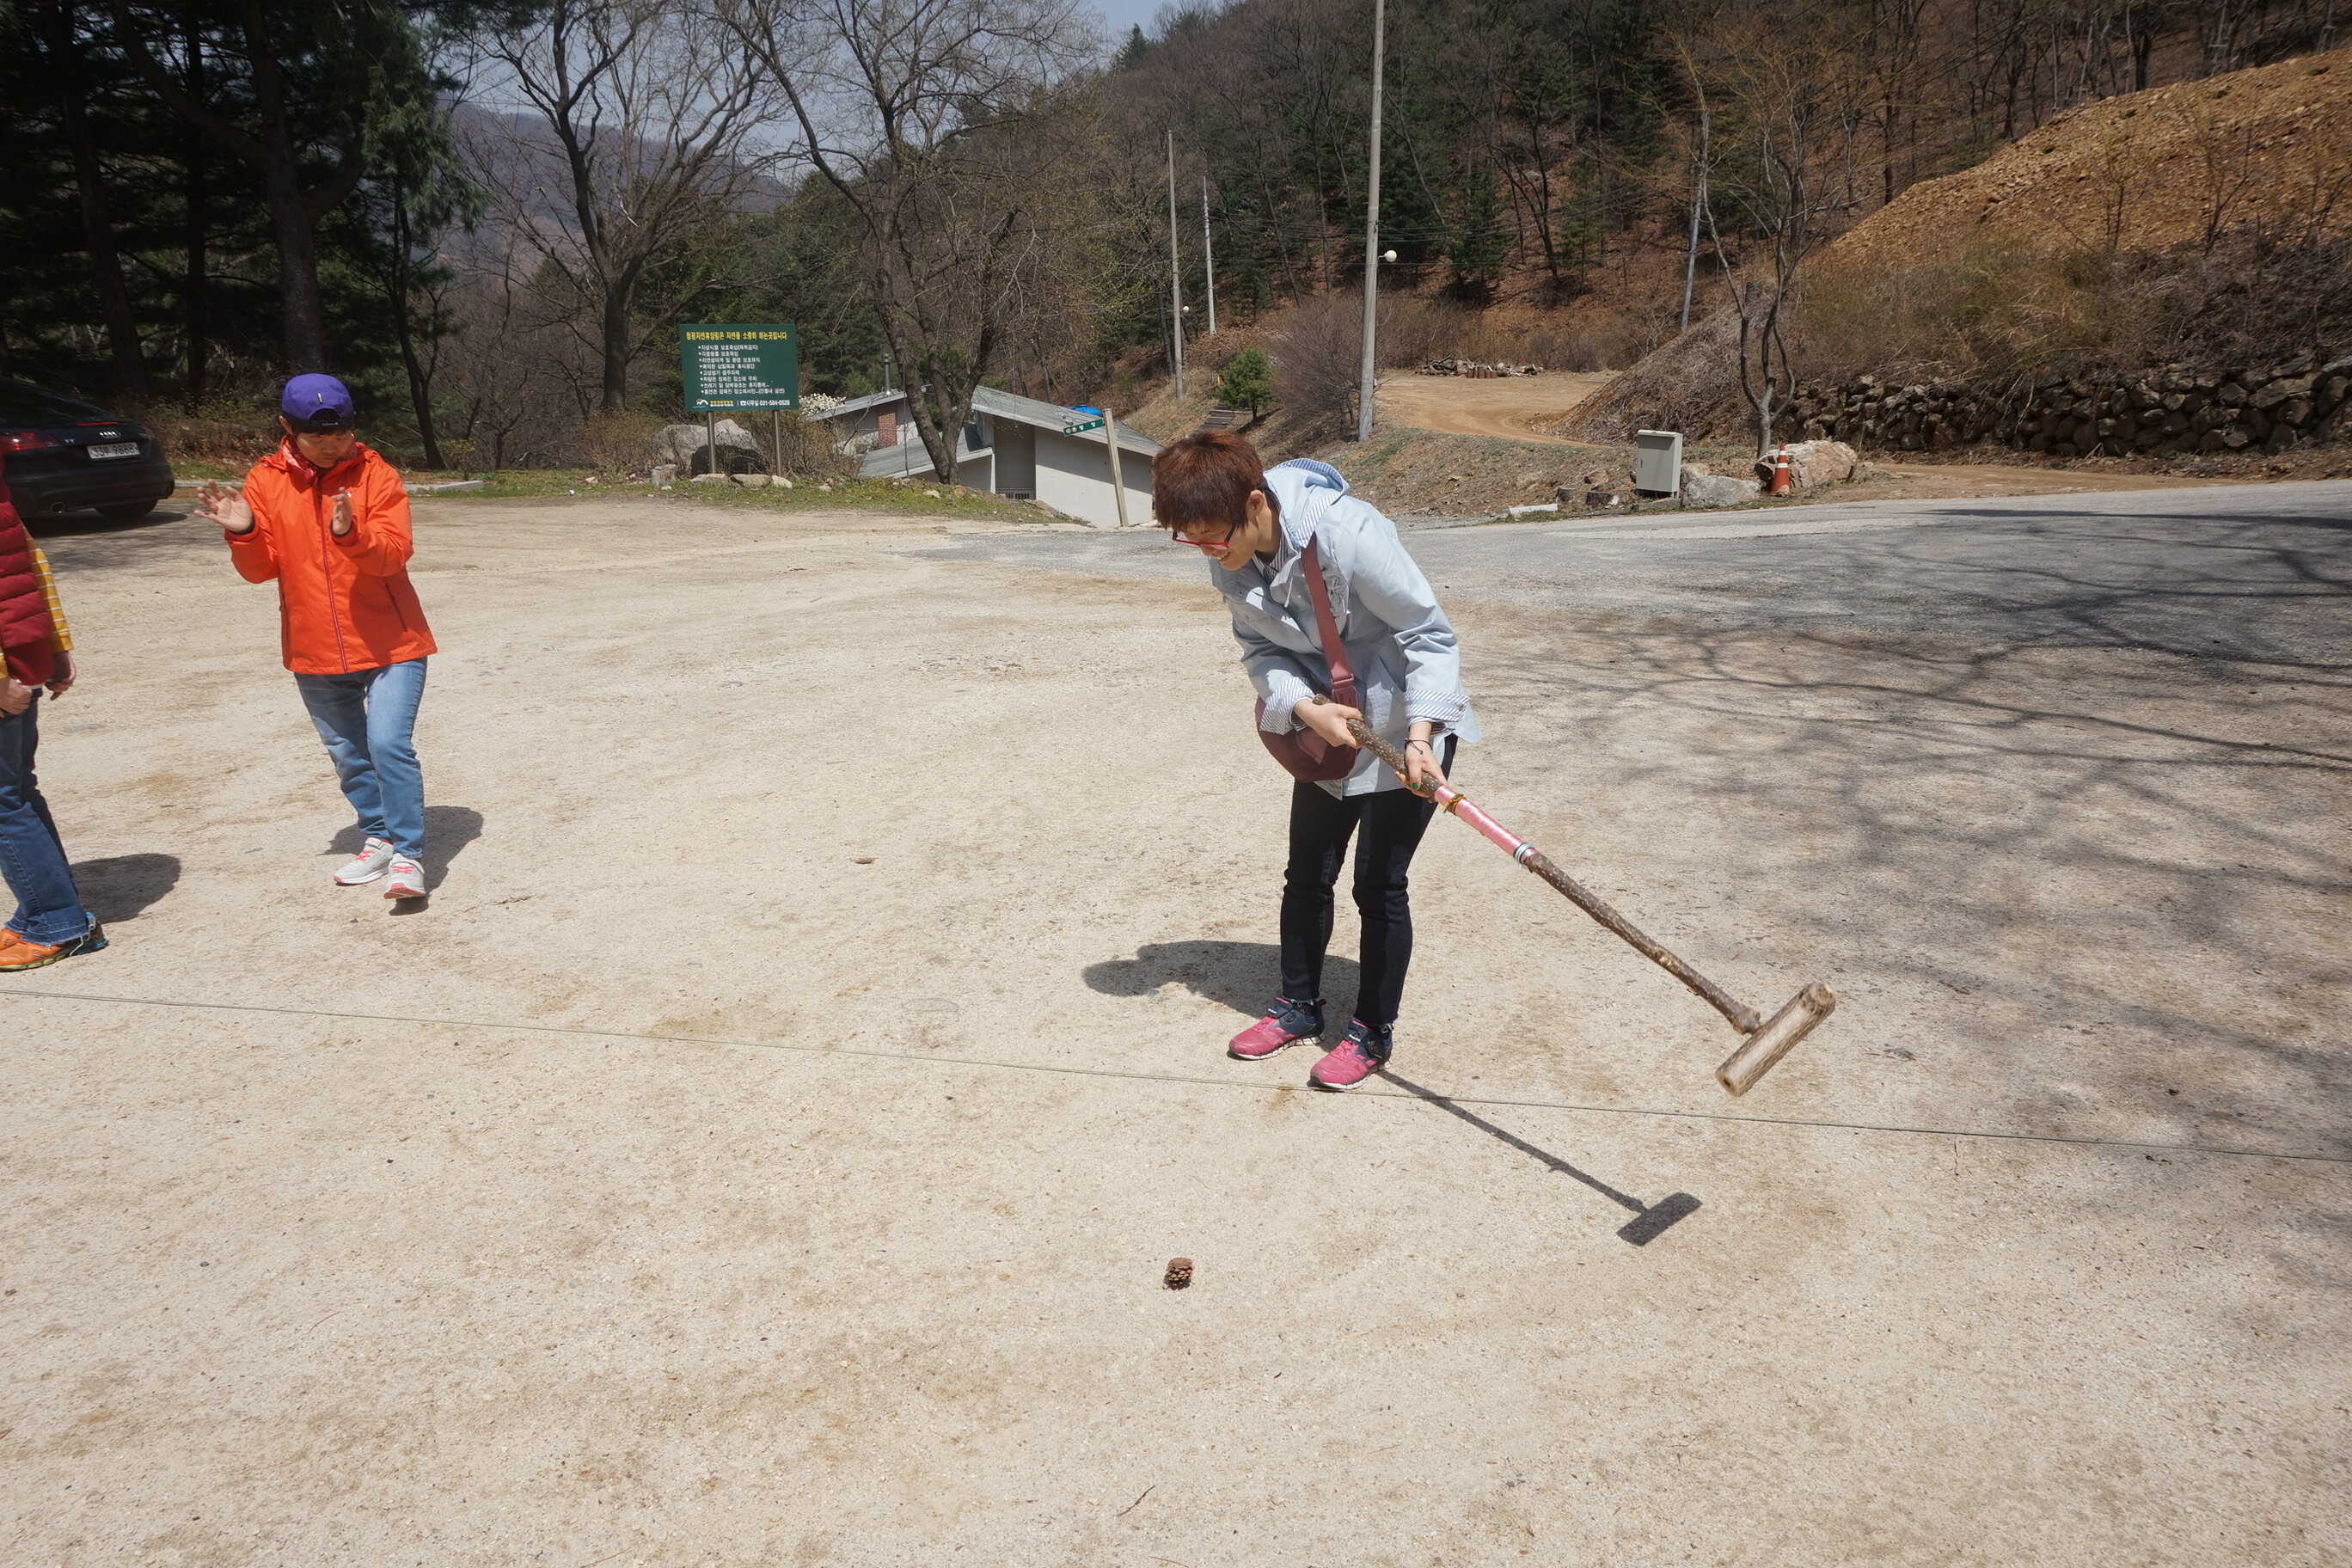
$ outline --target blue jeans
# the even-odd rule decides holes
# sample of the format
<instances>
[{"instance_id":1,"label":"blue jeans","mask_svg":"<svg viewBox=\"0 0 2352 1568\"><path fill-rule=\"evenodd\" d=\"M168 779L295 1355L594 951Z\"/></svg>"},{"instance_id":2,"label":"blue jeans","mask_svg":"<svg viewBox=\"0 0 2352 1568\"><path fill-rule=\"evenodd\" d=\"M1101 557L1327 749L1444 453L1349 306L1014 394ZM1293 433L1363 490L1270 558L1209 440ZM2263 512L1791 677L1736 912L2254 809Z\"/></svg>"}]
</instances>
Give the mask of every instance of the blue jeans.
<instances>
[{"instance_id":1,"label":"blue jeans","mask_svg":"<svg viewBox=\"0 0 2352 1568\"><path fill-rule=\"evenodd\" d=\"M38 711L43 694L36 692L28 708L18 715L0 715L0 871L18 902L6 928L42 946L60 945L88 933L97 922L80 903L63 847L35 774Z\"/></svg>"},{"instance_id":2,"label":"blue jeans","mask_svg":"<svg viewBox=\"0 0 2352 1568\"><path fill-rule=\"evenodd\" d=\"M400 855L420 858L425 847L424 803L421 772L411 735L425 679L426 659L420 658L344 675L296 675L298 687L363 834L389 840Z\"/></svg>"}]
</instances>

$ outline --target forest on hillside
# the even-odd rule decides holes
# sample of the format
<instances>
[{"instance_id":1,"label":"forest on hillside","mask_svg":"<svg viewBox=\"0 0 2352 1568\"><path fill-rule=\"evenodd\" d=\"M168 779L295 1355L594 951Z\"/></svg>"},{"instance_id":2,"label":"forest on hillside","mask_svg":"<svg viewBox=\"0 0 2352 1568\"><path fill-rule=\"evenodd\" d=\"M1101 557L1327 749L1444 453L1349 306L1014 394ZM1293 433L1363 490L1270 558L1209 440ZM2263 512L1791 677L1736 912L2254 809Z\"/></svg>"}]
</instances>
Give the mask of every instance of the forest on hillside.
<instances>
[{"instance_id":1,"label":"forest on hillside","mask_svg":"<svg viewBox=\"0 0 2352 1568\"><path fill-rule=\"evenodd\" d=\"M1360 276L1370 168L1372 0L1253 0L1165 9L1153 27L1110 40L1074 0L352 0L333 8L268 0L8 0L1 9L0 372L202 423L245 426L287 369L331 368L359 385L380 438L437 467L573 462L677 406L676 327L685 321L793 321L809 390L843 395L913 383L926 440L948 439L982 382L1069 403L1161 374L1175 337L1343 299ZM1956 172L2082 104L2338 45L2334 0L1390 0L1380 183L1392 288L1475 311L1584 312L1595 358L1620 363L1678 331L1685 269L1703 302L1850 227L1919 181Z\"/></svg>"}]
</instances>

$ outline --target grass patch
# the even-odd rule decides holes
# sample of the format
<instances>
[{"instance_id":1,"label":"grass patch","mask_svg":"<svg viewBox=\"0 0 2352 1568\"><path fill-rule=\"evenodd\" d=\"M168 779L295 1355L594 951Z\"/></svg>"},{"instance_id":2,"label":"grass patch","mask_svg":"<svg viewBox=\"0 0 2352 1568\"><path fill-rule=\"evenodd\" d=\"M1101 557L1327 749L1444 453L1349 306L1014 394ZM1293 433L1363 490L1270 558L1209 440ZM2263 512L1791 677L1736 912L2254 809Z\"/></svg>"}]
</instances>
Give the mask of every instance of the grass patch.
<instances>
[{"instance_id":1,"label":"grass patch","mask_svg":"<svg viewBox=\"0 0 2352 1568\"><path fill-rule=\"evenodd\" d=\"M403 468L403 479L416 486L478 479L483 488L416 498L453 503L489 502L560 498L643 499L656 497L699 506L788 512L856 509L1040 525L1074 521L1034 503L1018 501L958 486L883 479L795 479L793 489L677 482L665 489L647 480L593 481L575 469L509 469L491 474ZM215 463L173 461L177 479L240 482L245 471Z\"/></svg>"}]
</instances>

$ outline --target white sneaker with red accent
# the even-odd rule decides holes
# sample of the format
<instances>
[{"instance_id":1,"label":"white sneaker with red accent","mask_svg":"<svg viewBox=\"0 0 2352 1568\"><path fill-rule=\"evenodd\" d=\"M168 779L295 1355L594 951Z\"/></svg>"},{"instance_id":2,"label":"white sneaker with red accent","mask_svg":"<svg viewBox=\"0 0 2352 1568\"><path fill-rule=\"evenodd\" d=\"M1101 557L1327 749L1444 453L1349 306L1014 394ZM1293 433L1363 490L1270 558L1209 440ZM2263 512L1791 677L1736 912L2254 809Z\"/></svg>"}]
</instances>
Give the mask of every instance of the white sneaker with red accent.
<instances>
[{"instance_id":1,"label":"white sneaker with red accent","mask_svg":"<svg viewBox=\"0 0 2352 1568\"><path fill-rule=\"evenodd\" d=\"M426 896L424 868L414 859L394 854L389 861L384 897L391 900L420 899Z\"/></svg>"},{"instance_id":2,"label":"white sneaker with red accent","mask_svg":"<svg viewBox=\"0 0 2352 1568\"><path fill-rule=\"evenodd\" d=\"M334 874L335 883L347 887L362 885L374 880L384 875L395 854L394 846L388 840L373 837L367 838L358 855Z\"/></svg>"}]
</instances>

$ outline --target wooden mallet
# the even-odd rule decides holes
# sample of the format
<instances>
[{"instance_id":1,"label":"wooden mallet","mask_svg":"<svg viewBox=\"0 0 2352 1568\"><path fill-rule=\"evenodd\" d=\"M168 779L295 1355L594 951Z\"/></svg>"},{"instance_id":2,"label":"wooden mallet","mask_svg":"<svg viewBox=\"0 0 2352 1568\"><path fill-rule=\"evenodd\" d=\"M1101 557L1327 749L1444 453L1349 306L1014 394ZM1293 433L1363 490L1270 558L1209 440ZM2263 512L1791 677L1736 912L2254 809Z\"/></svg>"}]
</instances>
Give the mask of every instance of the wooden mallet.
<instances>
[{"instance_id":1,"label":"wooden mallet","mask_svg":"<svg viewBox=\"0 0 2352 1568\"><path fill-rule=\"evenodd\" d=\"M1537 847L1517 837L1449 785L1437 785L1418 791L1488 838L1593 918L1596 921L1675 977L1724 1016L1745 1039L1716 1070L1717 1079L1734 1098L1744 1094L1801 1039L1830 1016L1836 1005L1835 993L1821 982L1809 984L1768 1020L1731 996L1632 924L1606 902L1560 869ZM1410 779L1406 759L1359 718L1349 720L1349 729L1360 746L1373 752L1402 779Z\"/></svg>"}]
</instances>

